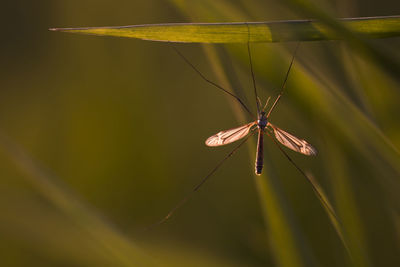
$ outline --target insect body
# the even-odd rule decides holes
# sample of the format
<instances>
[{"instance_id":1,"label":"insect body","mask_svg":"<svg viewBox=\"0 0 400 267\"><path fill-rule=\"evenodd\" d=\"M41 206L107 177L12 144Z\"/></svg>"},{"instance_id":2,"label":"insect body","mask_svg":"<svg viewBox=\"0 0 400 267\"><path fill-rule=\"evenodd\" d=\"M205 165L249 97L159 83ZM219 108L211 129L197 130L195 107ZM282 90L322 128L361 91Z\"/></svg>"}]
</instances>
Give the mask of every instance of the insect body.
<instances>
[{"instance_id":1,"label":"insect body","mask_svg":"<svg viewBox=\"0 0 400 267\"><path fill-rule=\"evenodd\" d=\"M255 170L256 175L260 175L262 171L263 165L263 131L264 131L266 126L267 126L268 121L266 117L264 110L259 116L258 121L257 119L258 134L257 151L256 155Z\"/></svg>"},{"instance_id":2,"label":"insect body","mask_svg":"<svg viewBox=\"0 0 400 267\"><path fill-rule=\"evenodd\" d=\"M258 138L255 168L255 173L260 176L263 166L263 134L273 134L278 141L285 146L297 152L307 155L317 155L317 150L306 141L298 138L284 131L268 122L268 116L263 109L262 111L258 113L258 120L239 127L220 132L208 138L205 142L207 146L222 146L234 142L247 136L251 131L258 130ZM266 105L268 104L268 100Z\"/></svg>"}]
</instances>

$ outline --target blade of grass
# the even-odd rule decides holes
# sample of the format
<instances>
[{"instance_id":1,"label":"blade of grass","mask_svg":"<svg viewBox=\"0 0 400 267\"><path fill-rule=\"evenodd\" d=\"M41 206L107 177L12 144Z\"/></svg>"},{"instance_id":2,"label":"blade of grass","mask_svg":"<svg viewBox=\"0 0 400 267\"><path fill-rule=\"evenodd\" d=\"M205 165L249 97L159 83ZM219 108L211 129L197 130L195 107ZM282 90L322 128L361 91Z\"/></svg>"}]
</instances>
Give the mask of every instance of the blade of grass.
<instances>
[{"instance_id":1,"label":"blade of grass","mask_svg":"<svg viewBox=\"0 0 400 267\"><path fill-rule=\"evenodd\" d=\"M399 78L400 74L400 63L390 55L376 48L364 40L365 36L364 31L358 28L359 32L354 31L353 27L348 27L343 23L341 21L334 18L317 6L306 0L284 0L283 2L294 11L302 15L318 19L322 23L323 27L327 27L327 31L332 31L333 36L337 35L346 40L353 47L353 52L358 53L373 60L388 72L392 74L394 78ZM370 29L363 29L367 31L373 31L381 27L377 24L364 24ZM386 27L394 29L400 26L399 22L393 21L393 26L386 25ZM399 19L399 16L394 16L393 19L395 20ZM363 28L363 22L357 26ZM396 27L395 24L399 24Z\"/></svg>"},{"instance_id":2,"label":"blade of grass","mask_svg":"<svg viewBox=\"0 0 400 267\"><path fill-rule=\"evenodd\" d=\"M351 252L353 265L356 266L371 266L371 258L370 260L366 244L367 244L363 228L362 220L359 215L359 210L354 199L354 191L351 187L349 173L345 164L346 160L344 159L347 157L338 150L334 140L329 140L327 143L329 147L328 154L325 158L326 163L330 168L329 174L331 178L333 190L337 205L338 212L341 216L343 223L344 235L349 242L348 247Z\"/></svg>"},{"instance_id":3,"label":"blade of grass","mask_svg":"<svg viewBox=\"0 0 400 267\"><path fill-rule=\"evenodd\" d=\"M325 210L328 215L330 220L334 227L334 228L346 249L350 256L351 258L351 251L350 251L346 240L343 233L343 229L342 225L339 221L336 213L329 199L324 191L316 179L311 174L307 174L309 178L310 182L313 186L313 189L317 191L317 194L323 198L323 201L321 201Z\"/></svg>"},{"instance_id":4,"label":"blade of grass","mask_svg":"<svg viewBox=\"0 0 400 267\"><path fill-rule=\"evenodd\" d=\"M337 57L336 60L338 64L342 64L344 67L344 71L343 71L346 76L348 80L349 85L349 89L355 94L360 102L360 107L366 115L371 118L375 118L375 115L370 102L366 93L365 85L361 83L362 81L360 73L357 68L357 61L358 57L354 56L346 44L342 44L340 47L340 57ZM368 82L373 84L373 82Z\"/></svg>"},{"instance_id":5,"label":"blade of grass","mask_svg":"<svg viewBox=\"0 0 400 267\"><path fill-rule=\"evenodd\" d=\"M299 75L297 79L303 84L293 85L302 88L309 88L307 94L314 94L314 97L307 98L308 105L314 105L319 110L325 112L324 116L330 118L332 122L337 123L336 127L346 132L349 138L353 139L354 144L358 144L361 149L367 144L372 145L382 158L383 158L400 174L400 151L368 117L342 92L338 88L334 83L327 78L323 72L315 68L311 69L303 68L302 71L293 75ZM292 92L298 92L294 88ZM340 119L345 117L346 120ZM317 99L313 98L317 95Z\"/></svg>"},{"instance_id":6,"label":"blade of grass","mask_svg":"<svg viewBox=\"0 0 400 267\"><path fill-rule=\"evenodd\" d=\"M384 38L400 36L400 16L388 16L386 17L350 18L338 20L337 24L348 30L348 34L344 35L342 31L333 31L323 22L312 20L292 20L267 22L225 23L179 23L138 25L107 27L60 28L51 28L50 31L58 31L83 34L120 37L136 38L146 40L170 42L213 43L247 43L248 39L248 33L247 24L251 30L250 42L276 42L299 41L333 40L346 38L351 34L356 34L366 38Z\"/></svg>"},{"instance_id":7,"label":"blade of grass","mask_svg":"<svg viewBox=\"0 0 400 267\"><path fill-rule=\"evenodd\" d=\"M111 255L115 263L119 266L156 266L138 247L136 247L133 243L102 220L92 211L81 203L76 196L65 187L59 184L59 179L47 171L36 162L17 144L13 141L0 130L0 146L8 157L16 166L27 182L31 185L45 198L70 217L85 231L106 251Z\"/></svg>"}]
</instances>

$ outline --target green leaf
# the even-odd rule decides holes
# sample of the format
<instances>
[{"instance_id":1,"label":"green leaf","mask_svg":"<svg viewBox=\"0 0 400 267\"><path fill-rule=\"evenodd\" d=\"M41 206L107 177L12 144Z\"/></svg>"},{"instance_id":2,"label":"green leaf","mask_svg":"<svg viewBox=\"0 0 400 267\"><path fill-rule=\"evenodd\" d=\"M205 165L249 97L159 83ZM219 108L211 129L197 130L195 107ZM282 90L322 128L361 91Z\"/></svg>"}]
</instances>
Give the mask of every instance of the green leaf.
<instances>
[{"instance_id":1,"label":"green leaf","mask_svg":"<svg viewBox=\"0 0 400 267\"><path fill-rule=\"evenodd\" d=\"M313 20L289 20L285 21L259 22L237 23L185 23L163 24L136 25L126 26L104 27L68 28L51 28L50 30L92 35L136 38L146 40L170 42L205 43L232 43L261 42L311 41L322 40L333 40L347 38L336 31L331 30L325 23ZM384 17L352 18L338 20L341 24L356 34L366 38L384 38L400 36L400 16L388 16Z\"/></svg>"}]
</instances>

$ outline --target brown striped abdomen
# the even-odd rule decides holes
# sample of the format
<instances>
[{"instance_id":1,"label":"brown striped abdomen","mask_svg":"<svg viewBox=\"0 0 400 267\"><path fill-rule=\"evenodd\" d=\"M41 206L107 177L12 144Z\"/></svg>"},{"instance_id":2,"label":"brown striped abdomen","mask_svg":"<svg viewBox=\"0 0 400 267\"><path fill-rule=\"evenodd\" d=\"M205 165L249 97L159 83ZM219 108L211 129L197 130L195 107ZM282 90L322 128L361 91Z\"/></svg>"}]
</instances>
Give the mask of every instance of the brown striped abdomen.
<instances>
[{"instance_id":1,"label":"brown striped abdomen","mask_svg":"<svg viewBox=\"0 0 400 267\"><path fill-rule=\"evenodd\" d=\"M261 129L259 129L258 139L257 148L256 158L255 167L255 171L256 175L260 175L262 171L263 165L263 134Z\"/></svg>"}]
</instances>

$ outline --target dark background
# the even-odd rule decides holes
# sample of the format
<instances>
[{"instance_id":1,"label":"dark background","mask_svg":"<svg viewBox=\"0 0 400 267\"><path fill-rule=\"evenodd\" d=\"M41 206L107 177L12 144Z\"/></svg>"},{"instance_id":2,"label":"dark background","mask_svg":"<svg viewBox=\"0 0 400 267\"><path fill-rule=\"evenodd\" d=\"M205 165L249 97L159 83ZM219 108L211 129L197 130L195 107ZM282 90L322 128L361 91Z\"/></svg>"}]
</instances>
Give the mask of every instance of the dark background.
<instances>
[{"instance_id":1,"label":"dark background","mask_svg":"<svg viewBox=\"0 0 400 267\"><path fill-rule=\"evenodd\" d=\"M400 241L400 174L399 78L385 71L385 67L359 54L343 41L302 43L284 95L271 119L276 125L309 141L319 150L319 156L311 158L286 150L292 158L320 183L338 213L352 261L308 183L279 152L270 140L265 140L268 176L254 177L255 139L231 158L198 193L168 221L147 231L142 230L159 220L197 184L234 146L211 148L204 146L205 139L221 130L235 127L251 119L243 117L233 100L203 81L174 52L167 44L130 39L98 37L51 32L46 29L53 27L111 26L155 23L186 22L259 21L310 18L291 5L272 1L10 1L2 5L2 34L0 46L0 261L2 266L143 266L151 265L176 266L258 266L273 265L296 266L399 266ZM219 57L211 58L199 44L182 44L177 46L206 76L227 86L233 85L254 110L255 106L245 44L216 46ZM277 94L290 61L295 43L252 44L254 65L262 101ZM399 13L399 1L317 1L317 6L334 17L394 15ZM371 41L373 46L398 62L399 38ZM270 179L277 202L263 203L257 179ZM223 83L210 62L220 60L231 83ZM295 248L288 247L292 242L285 239L286 233L294 240ZM285 224L278 221L280 212L284 214ZM270 213L261 212L266 204Z\"/></svg>"}]
</instances>

